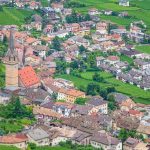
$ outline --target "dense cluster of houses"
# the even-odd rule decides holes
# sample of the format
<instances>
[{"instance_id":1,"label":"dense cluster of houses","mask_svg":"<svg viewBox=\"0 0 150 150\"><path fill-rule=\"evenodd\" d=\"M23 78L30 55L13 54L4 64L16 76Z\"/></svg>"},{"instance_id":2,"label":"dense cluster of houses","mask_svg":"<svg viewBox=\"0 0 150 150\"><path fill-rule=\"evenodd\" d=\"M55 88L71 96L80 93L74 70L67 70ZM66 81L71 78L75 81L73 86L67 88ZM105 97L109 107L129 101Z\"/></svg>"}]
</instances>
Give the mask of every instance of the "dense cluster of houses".
<instances>
[{"instance_id":1,"label":"dense cluster of houses","mask_svg":"<svg viewBox=\"0 0 150 150\"><path fill-rule=\"evenodd\" d=\"M126 83L129 83L145 90L149 90L150 88L150 81L149 83L150 76L149 71L150 67L150 63L149 61L145 61L141 59L138 58L134 60L135 68L134 67L130 70L128 70L129 64L120 60L119 56L115 56L111 55L106 58L102 56L96 58L97 63L97 67L98 67L104 70L104 71L112 73L116 78L117 79L122 81ZM134 56L135 56L139 57L135 54ZM123 51L124 53L125 55L125 51ZM139 56L139 53L138 54ZM136 68L137 67L139 68ZM126 70L128 71L125 71Z\"/></svg>"},{"instance_id":2,"label":"dense cluster of houses","mask_svg":"<svg viewBox=\"0 0 150 150\"><path fill-rule=\"evenodd\" d=\"M150 135L149 115L144 115L149 112L150 107L145 105L137 104L132 101L132 99L125 95L120 93L111 93L114 97L117 104L119 108L110 115L108 112L108 106L107 101L103 100L103 98L95 96L93 97L88 97L89 101L87 101L85 105L81 105L65 102L57 101L53 101L49 93L41 89L29 88L19 93L22 103L28 106L33 106L33 112L36 118L38 123L32 126L27 127L23 132L15 134L11 134L0 136L0 144L5 145L13 145L20 148L25 149L27 146L28 141L32 142L39 146L44 146L48 145L51 146L55 146L59 144L59 142L64 142L69 140L75 143L85 145L91 144L93 147L98 148L109 149L122 150L122 147L127 150L130 149L141 149L148 150L148 144L143 142L140 140L129 137L123 144L116 136L120 130L120 129L124 128L127 130L137 130L138 133L143 135L147 139ZM10 98L8 93L3 101L7 102L6 97ZM1 98L5 94L0 93ZM68 84L67 80L65 83ZM62 83L60 81L60 86Z\"/></svg>"},{"instance_id":3,"label":"dense cluster of houses","mask_svg":"<svg viewBox=\"0 0 150 150\"><path fill-rule=\"evenodd\" d=\"M18 78L18 89L15 94L19 95L21 103L27 106L32 106L37 123L31 126L26 126L22 132L0 136L0 145L13 145L22 149L26 149L29 141L39 146L55 146L62 142L70 140L74 143L85 145L91 145L95 148L102 148L105 150L130 150L149 150L150 136L150 105L136 104L129 96L116 92L110 93L114 98L117 105L117 110L109 112L108 107L108 101L99 96L88 96L83 92L76 88L73 82L60 78L53 78L57 68L56 59L59 59L65 62L70 63L76 60L80 57L86 57L86 52L81 55L79 46L83 46L89 53L97 51L106 55L97 57L95 61L98 68L111 73L119 80L135 85L145 90L150 90L150 55L138 52L134 47L127 45L124 36L138 43L143 41L147 36L139 24L146 28L143 22L132 22L129 31L120 26L114 29L109 29L113 24L107 21L101 21L98 16L102 13L106 15L111 15L113 11L100 11L92 7L88 13L90 16L90 21L84 21L76 23L67 23L65 17L72 14L72 9L64 7L63 3L52 3L50 7L42 7L41 3L33 0L16 0L15 5L20 8L41 9L42 15L34 14L31 18L31 22L21 26L21 32L19 27L15 25L10 25L0 26L0 41L4 41L6 36L9 40L9 47L5 64L7 64L6 77L6 85L14 85L12 78L9 69L16 74L13 78ZM128 137L123 143L118 137L119 131L123 128L128 131L136 130L138 134L142 134L146 140L144 142L140 139ZM11 96L10 88L4 90L0 90L0 104L6 105L9 103ZM57 51L49 47L56 36L62 39L61 50ZM126 56L132 58L134 63L132 68L128 62L122 61L121 56ZM78 98L87 99L84 105L75 104ZM129 1L125 0L120 0L118 5L129 6ZM32 36L32 31L40 32L40 36L36 37ZM43 23L43 18L45 18L49 21ZM65 73L69 74L71 70L67 69ZM14 52L13 58L8 55ZM9 32L13 27L13 35ZM16 56L18 59L16 62ZM11 68L15 64L16 66Z\"/></svg>"}]
</instances>

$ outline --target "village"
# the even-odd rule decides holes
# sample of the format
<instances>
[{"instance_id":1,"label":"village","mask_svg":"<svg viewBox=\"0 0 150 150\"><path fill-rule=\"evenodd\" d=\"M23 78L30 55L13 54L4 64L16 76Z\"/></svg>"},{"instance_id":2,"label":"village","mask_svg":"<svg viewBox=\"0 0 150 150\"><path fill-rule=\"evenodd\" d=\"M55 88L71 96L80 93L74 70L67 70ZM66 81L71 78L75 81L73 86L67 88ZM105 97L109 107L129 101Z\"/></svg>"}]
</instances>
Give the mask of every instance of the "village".
<instances>
[{"instance_id":1,"label":"village","mask_svg":"<svg viewBox=\"0 0 150 150\"><path fill-rule=\"evenodd\" d=\"M28 9L36 12L26 19L26 23L20 26L16 25L0 25L0 47L5 46L5 51L0 52L0 63L6 68L1 78L5 79L0 84L2 87L0 89L0 146L13 146L25 150L34 144L38 147L44 146L55 147L60 146L69 142L74 145L82 145L84 150L90 145L91 150L150 150L150 145L150 54L137 50L137 46L147 46L150 42L150 36L146 31L148 26L141 20L132 22L127 30L124 26L119 26L112 22L100 19L102 14L107 16L116 15L119 17L130 17L128 13L124 11L117 14L110 10L99 10L95 8L89 9L87 14L81 14L68 7L71 3L61 0L55 0L50 3L48 7L44 7L40 1L28 0L15 0L10 4L14 7L21 9ZM119 0L118 5L129 7L129 0ZM9 0L1 0L0 6L8 5ZM12 127L8 127L11 123Z\"/></svg>"}]
</instances>

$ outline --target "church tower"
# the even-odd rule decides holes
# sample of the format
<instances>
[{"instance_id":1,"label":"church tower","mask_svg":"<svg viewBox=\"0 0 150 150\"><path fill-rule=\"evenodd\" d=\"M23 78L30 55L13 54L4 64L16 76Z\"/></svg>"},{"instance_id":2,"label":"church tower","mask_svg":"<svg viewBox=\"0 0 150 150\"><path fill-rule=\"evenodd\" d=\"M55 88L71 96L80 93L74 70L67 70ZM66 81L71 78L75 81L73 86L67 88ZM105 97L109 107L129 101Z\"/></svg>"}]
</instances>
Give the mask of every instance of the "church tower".
<instances>
[{"instance_id":1,"label":"church tower","mask_svg":"<svg viewBox=\"0 0 150 150\"><path fill-rule=\"evenodd\" d=\"M18 55L14 48L14 42L13 31L11 28L9 42L9 47L5 57L3 61L5 65L6 70L5 77L5 88L9 90L13 91L17 89L18 89Z\"/></svg>"}]
</instances>

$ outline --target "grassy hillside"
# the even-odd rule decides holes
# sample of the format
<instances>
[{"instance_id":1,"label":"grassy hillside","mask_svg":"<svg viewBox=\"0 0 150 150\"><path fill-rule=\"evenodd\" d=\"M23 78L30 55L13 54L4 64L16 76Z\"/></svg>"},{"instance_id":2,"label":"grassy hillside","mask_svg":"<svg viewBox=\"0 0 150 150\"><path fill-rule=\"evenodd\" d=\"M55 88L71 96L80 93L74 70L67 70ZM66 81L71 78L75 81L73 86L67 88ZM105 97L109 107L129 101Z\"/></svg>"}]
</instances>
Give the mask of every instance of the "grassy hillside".
<instances>
[{"instance_id":1,"label":"grassy hillside","mask_svg":"<svg viewBox=\"0 0 150 150\"><path fill-rule=\"evenodd\" d=\"M25 21L24 19L34 13L33 12L33 11L19 9L13 8L3 7L3 9L4 10L0 11L0 25L9 25L13 24L20 25L24 23Z\"/></svg>"},{"instance_id":2,"label":"grassy hillside","mask_svg":"<svg viewBox=\"0 0 150 150\"><path fill-rule=\"evenodd\" d=\"M89 83L93 82L98 83L101 87L105 88L113 86L118 92L123 93L133 98L135 102L146 104L150 104L150 92L148 91L144 91L144 90L137 87L133 85L128 84L116 79L116 78L112 76L112 74L105 72L99 72L102 78L103 77L105 79L106 83L102 83L98 82L92 80L92 76L94 75L94 72L87 72L85 73L81 73L81 77L78 77L70 75L61 75L58 77L63 78L72 81L75 85L75 86L79 88L84 86L86 88Z\"/></svg>"},{"instance_id":3,"label":"grassy hillside","mask_svg":"<svg viewBox=\"0 0 150 150\"><path fill-rule=\"evenodd\" d=\"M118 4L118 0L84 0L84 5L85 3L86 7L76 8L74 9L77 10L79 12L83 13L87 12L90 8L96 8L100 10L112 10L118 12L124 11L128 11L128 12L131 17L132 18L127 19L114 16L106 16L102 15L101 18L105 20L109 20L120 25L128 26L130 23L131 22L135 20L142 20L147 24L148 28L148 32L150 32L150 18L149 20L150 12L150 0L131 0L130 3L130 7L126 7L120 6ZM69 1L83 3L83 1L79 0L71 0Z\"/></svg>"},{"instance_id":4,"label":"grassy hillside","mask_svg":"<svg viewBox=\"0 0 150 150\"><path fill-rule=\"evenodd\" d=\"M0 145L0 150L21 150L19 148L12 146L6 146Z\"/></svg>"}]
</instances>

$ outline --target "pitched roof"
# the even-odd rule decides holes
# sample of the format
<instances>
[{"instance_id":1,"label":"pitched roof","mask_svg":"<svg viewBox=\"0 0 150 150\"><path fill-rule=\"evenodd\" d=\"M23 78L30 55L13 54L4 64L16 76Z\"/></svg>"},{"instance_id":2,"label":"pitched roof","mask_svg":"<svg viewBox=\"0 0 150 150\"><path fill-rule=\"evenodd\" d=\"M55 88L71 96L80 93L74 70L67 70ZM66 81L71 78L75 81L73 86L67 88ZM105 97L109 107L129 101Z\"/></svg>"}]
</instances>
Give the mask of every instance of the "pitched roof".
<instances>
[{"instance_id":1,"label":"pitched roof","mask_svg":"<svg viewBox=\"0 0 150 150\"><path fill-rule=\"evenodd\" d=\"M14 144L24 142L28 140L27 136L24 134L10 134L12 135L8 135L0 136L0 143L7 144Z\"/></svg>"},{"instance_id":2,"label":"pitched roof","mask_svg":"<svg viewBox=\"0 0 150 150\"><path fill-rule=\"evenodd\" d=\"M92 106L80 105L75 105L72 110L72 113L77 113L81 115L87 115L93 107Z\"/></svg>"},{"instance_id":3,"label":"pitched roof","mask_svg":"<svg viewBox=\"0 0 150 150\"><path fill-rule=\"evenodd\" d=\"M78 90L73 89L63 90L65 89L61 89L59 90L60 94L61 92L71 96L78 97L84 95L85 95L85 93Z\"/></svg>"},{"instance_id":4,"label":"pitched roof","mask_svg":"<svg viewBox=\"0 0 150 150\"><path fill-rule=\"evenodd\" d=\"M115 99L116 102L121 103L129 99L129 97L121 93L117 93L115 92L110 94L113 95Z\"/></svg>"},{"instance_id":5,"label":"pitched roof","mask_svg":"<svg viewBox=\"0 0 150 150\"><path fill-rule=\"evenodd\" d=\"M28 132L28 134L32 139L36 140L40 140L46 138L50 137L49 136L47 132L40 128L35 128L37 129L34 129Z\"/></svg>"},{"instance_id":6,"label":"pitched roof","mask_svg":"<svg viewBox=\"0 0 150 150\"><path fill-rule=\"evenodd\" d=\"M131 110L133 109L129 110L129 114L133 115L137 115L141 113L141 112L137 110Z\"/></svg>"},{"instance_id":7,"label":"pitched roof","mask_svg":"<svg viewBox=\"0 0 150 150\"><path fill-rule=\"evenodd\" d=\"M40 81L38 77L35 72L31 66L27 66L25 67L20 70L19 71L19 78L21 82L25 87L29 87L34 85L40 83Z\"/></svg>"},{"instance_id":8,"label":"pitched roof","mask_svg":"<svg viewBox=\"0 0 150 150\"><path fill-rule=\"evenodd\" d=\"M66 102L57 102L53 105L59 107L60 107L64 106L62 107L66 107L70 109L71 109L75 106L74 105Z\"/></svg>"},{"instance_id":9,"label":"pitched roof","mask_svg":"<svg viewBox=\"0 0 150 150\"><path fill-rule=\"evenodd\" d=\"M98 132L96 133L91 137L91 141L93 141L104 144L105 145L111 145L109 144L113 145L117 145L121 142L117 139L118 138L112 137L106 133L102 133Z\"/></svg>"},{"instance_id":10,"label":"pitched roof","mask_svg":"<svg viewBox=\"0 0 150 150\"><path fill-rule=\"evenodd\" d=\"M34 107L33 109L33 113L36 115L42 115L51 117L60 118L61 118L61 115L58 113L50 109L47 109L43 107Z\"/></svg>"},{"instance_id":11,"label":"pitched roof","mask_svg":"<svg viewBox=\"0 0 150 150\"><path fill-rule=\"evenodd\" d=\"M41 101L42 102L48 98L50 101L50 98L49 93L42 89L38 88L29 88L22 91L22 92L26 98L32 101Z\"/></svg>"},{"instance_id":12,"label":"pitched roof","mask_svg":"<svg viewBox=\"0 0 150 150\"><path fill-rule=\"evenodd\" d=\"M130 137L125 141L124 145L128 146L129 147L135 148L136 146L139 142L138 140Z\"/></svg>"},{"instance_id":13,"label":"pitched roof","mask_svg":"<svg viewBox=\"0 0 150 150\"><path fill-rule=\"evenodd\" d=\"M95 97L91 98L91 100L86 103L90 105L97 106L107 104L107 102L102 99L104 98L100 98Z\"/></svg>"}]
</instances>

